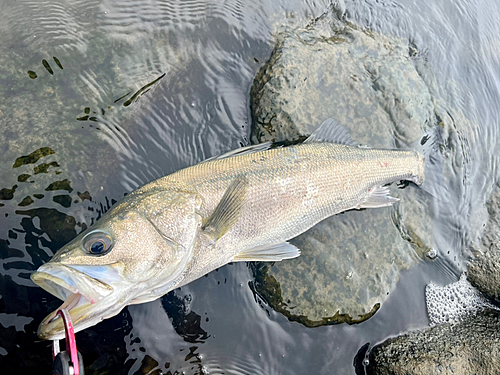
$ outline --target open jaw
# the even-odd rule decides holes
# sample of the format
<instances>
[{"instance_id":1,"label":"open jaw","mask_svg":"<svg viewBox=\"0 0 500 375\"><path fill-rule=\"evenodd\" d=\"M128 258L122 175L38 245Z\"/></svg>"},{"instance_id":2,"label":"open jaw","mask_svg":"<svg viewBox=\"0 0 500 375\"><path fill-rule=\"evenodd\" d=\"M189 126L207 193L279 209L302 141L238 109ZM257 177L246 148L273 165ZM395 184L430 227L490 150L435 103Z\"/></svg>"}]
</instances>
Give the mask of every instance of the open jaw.
<instances>
[{"instance_id":1,"label":"open jaw","mask_svg":"<svg viewBox=\"0 0 500 375\"><path fill-rule=\"evenodd\" d=\"M54 264L48 263L39 268L38 271L32 274L31 278L33 282L55 296L64 301L61 306L47 316L40 324L37 333L40 338L51 340L64 338L64 325L62 319L56 312L64 307L69 312L76 332L98 323L101 319L101 313L104 313L105 307L102 301L113 293L113 288L97 279L92 277L86 272L79 271L82 267L65 266L59 263Z\"/></svg>"}]
</instances>

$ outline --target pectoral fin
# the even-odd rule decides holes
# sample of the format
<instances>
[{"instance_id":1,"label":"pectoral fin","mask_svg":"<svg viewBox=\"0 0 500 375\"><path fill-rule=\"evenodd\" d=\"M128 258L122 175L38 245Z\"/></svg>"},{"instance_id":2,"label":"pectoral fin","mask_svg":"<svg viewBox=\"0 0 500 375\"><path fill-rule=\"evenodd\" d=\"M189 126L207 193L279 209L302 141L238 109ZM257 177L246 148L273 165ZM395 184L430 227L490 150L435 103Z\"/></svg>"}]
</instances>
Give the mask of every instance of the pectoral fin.
<instances>
[{"instance_id":1,"label":"pectoral fin","mask_svg":"<svg viewBox=\"0 0 500 375\"><path fill-rule=\"evenodd\" d=\"M214 241L216 241L224 235L233 227L240 217L241 212L246 200L247 191L248 187L248 183L245 177L239 177L233 181L224 194L221 200L202 228L206 233L213 237Z\"/></svg>"},{"instance_id":2,"label":"pectoral fin","mask_svg":"<svg viewBox=\"0 0 500 375\"><path fill-rule=\"evenodd\" d=\"M290 259L298 257L300 255L300 251L297 247L287 242L282 243L260 246L245 250L237 255L232 261L280 261L286 259Z\"/></svg>"},{"instance_id":3,"label":"pectoral fin","mask_svg":"<svg viewBox=\"0 0 500 375\"><path fill-rule=\"evenodd\" d=\"M391 196L389 188L380 186L371 190L370 194L367 200L356 208L360 209L361 208L374 208L390 206L399 200L399 199Z\"/></svg>"}]
</instances>

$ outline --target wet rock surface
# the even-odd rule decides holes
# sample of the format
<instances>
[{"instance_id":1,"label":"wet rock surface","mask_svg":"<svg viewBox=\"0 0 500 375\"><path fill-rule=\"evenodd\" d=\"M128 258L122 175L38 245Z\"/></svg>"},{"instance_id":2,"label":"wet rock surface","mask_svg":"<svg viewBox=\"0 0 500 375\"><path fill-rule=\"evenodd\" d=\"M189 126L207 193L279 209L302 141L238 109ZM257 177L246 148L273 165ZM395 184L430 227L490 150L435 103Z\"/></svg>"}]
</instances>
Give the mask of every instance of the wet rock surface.
<instances>
[{"instance_id":1,"label":"wet rock surface","mask_svg":"<svg viewBox=\"0 0 500 375\"><path fill-rule=\"evenodd\" d=\"M498 311L487 310L475 316L469 316L459 323L455 324L446 324L423 331L418 331L389 340L371 350L367 374L374 375L391 374L395 375L418 374L426 375L437 374L472 374L483 375L498 374L500 370L500 315Z\"/></svg>"},{"instance_id":2,"label":"wet rock surface","mask_svg":"<svg viewBox=\"0 0 500 375\"><path fill-rule=\"evenodd\" d=\"M476 258L470 263L468 271L468 280L480 291L489 298L500 304L500 187L497 186L493 193L491 198L487 205L489 220L486 226L478 251L476 251Z\"/></svg>"},{"instance_id":3,"label":"wet rock surface","mask_svg":"<svg viewBox=\"0 0 500 375\"><path fill-rule=\"evenodd\" d=\"M328 14L302 29L279 33L276 38L276 47L269 61L256 76L251 92L253 118L252 143L270 141L292 143L305 139L326 119L333 118L348 129L356 141L373 147L384 148L408 147L412 143L419 140L428 128L443 122L427 85L416 68L422 64L415 46L402 39L390 38L338 20ZM256 289L275 309L288 317L309 326L346 322L352 323L361 321L373 315L393 289L401 270L411 268L433 247L432 206L426 193L413 184L392 185L391 193L402 201L388 208L346 212L327 219L292 241L303 252L299 258L266 266L256 267Z\"/></svg>"},{"instance_id":4,"label":"wet rock surface","mask_svg":"<svg viewBox=\"0 0 500 375\"><path fill-rule=\"evenodd\" d=\"M271 305L291 319L296 320L308 326L316 326L330 323L359 322L374 314L387 295L391 292L400 270L407 268L418 260L408 243L403 240L392 222L390 209L351 211L338 215L321 223L290 242L302 250L301 256L288 262L278 262L268 267L265 275L257 278L261 283L256 284ZM265 289L274 284L274 293L266 293Z\"/></svg>"},{"instance_id":5,"label":"wet rock surface","mask_svg":"<svg viewBox=\"0 0 500 375\"><path fill-rule=\"evenodd\" d=\"M405 40L387 37L340 21L329 22L326 16L305 28L278 35L274 52L268 64L258 73L251 91L254 123L253 140L258 142L287 140L293 141L310 134L327 118L332 117L350 130L354 139L363 144L368 144L372 147L393 147L401 143L408 144L419 138L424 127L432 125L435 117L431 94L415 67L413 59L418 51Z\"/></svg>"}]
</instances>

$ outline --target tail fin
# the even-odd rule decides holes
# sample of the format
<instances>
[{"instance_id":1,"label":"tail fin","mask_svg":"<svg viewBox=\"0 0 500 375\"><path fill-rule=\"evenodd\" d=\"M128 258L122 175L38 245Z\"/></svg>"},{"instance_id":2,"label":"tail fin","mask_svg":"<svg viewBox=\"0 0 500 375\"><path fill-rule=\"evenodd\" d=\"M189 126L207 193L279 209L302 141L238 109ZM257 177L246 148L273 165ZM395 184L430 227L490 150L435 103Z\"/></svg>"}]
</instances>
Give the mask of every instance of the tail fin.
<instances>
[{"instance_id":1,"label":"tail fin","mask_svg":"<svg viewBox=\"0 0 500 375\"><path fill-rule=\"evenodd\" d=\"M435 190L438 187L442 185L442 161L443 157L440 151L440 144L442 143L443 135L442 136L443 130L439 125L432 128L418 140L409 145L411 149L418 152L424 158L424 167L425 179L421 185L421 188L432 196L437 198L438 195Z\"/></svg>"}]
</instances>

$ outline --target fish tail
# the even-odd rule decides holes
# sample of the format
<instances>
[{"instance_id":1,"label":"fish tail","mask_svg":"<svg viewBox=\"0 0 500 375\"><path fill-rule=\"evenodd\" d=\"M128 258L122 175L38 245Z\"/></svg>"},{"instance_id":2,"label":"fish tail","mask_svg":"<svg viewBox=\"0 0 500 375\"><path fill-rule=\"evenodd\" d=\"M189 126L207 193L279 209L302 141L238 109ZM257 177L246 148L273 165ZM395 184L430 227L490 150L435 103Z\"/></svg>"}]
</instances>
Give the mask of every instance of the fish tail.
<instances>
[{"instance_id":1,"label":"fish tail","mask_svg":"<svg viewBox=\"0 0 500 375\"><path fill-rule=\"evenodd\" d=\"M411 147L419 156L419 165L415 183L421 186L422 189L434 196L436 196L435 190L439 185L439 176L442 176L442 155L440 151L440 145L442 142L443 135L442 134L443 130L440 126L436 126L428 130L426 134L412 144Z\"/></svg>"},{"instance_id":2,"label":"fish tail","mask_svg":"<svg viewBox=\"0 0 500 375\"><path fill-rule=\"evenodd\" d=\"M416 165L413 174L413 176L409 178L409 180L420 186L424 184L425 178L425 164L426 160L424 154L417 151L415 151L416 157Z\"/></svg>"}]
</instances>

